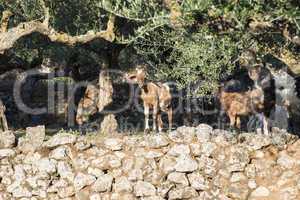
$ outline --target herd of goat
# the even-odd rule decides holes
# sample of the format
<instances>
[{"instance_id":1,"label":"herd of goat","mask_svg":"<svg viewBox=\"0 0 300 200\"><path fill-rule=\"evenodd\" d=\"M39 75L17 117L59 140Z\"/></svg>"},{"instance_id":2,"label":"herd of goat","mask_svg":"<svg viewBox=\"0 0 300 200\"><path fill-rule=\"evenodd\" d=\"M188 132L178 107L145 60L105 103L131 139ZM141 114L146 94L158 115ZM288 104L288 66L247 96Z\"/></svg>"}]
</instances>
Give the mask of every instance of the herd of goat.
<instances>
[{"instance_id":1,"label":"herd of goat","mask_svg":"<svg viewBox=\"0 0 300 200\"><path fill-rule=\"evenodd\" d=\"M251 82L245 84L246 80L239 80L231 78L221 83L218 90L214 95L218 101L218 121L221 119L229 119L230 128L239 131L242 129L242 118L246 117L249 119L247 125L251 123L251 119L255 119L255 127L256 131L268 135L272 127L278 127L282 129L288 129L293 132L293 127L289 122L293 113L298 113L300 102L296 92L296 81L287 71L274 69L265 64L253 64L246 68L246 78ZM166 112L168 119L168 129L172 130L176 113L174 106L175 92L165 83L151 81L147 79L147 68L143 65L139 65L131 72L123 74L123 79L126 83L137 85L140 90L139 96L143 104L144 123L145 121L144 131L148 134L150 130L149 121L149 117L152 113L152 121L153 131L163 132L163 125L162 114ZM97 92L100 89L93 85L86 87L85 94L78 103L75 121L80 128L83 124L88 124L89 119L88 115L92 115L99 112L97 108L98 96ZM8 128L7 121L5 117L5 106L0 102L0 112L1 117L0 121L2 129L7 130ZM112 85L108 84L110 91L113 91ZM242 90L240 85L246 85ZM285 121L285 126L279 124ZM107 99L108 103L113 100Z\"/></svg>"},{"instance_id":2,"label":"herd of goat","mask_svg":"<svg viewBox=\"0 0 300 200\"><path fill-rule=\"evenodd\" d=\"M231 84L235 80L226 82L220 86L217 96L220 103L220 114L221 118L225 113L230 121L230 127L239 131L241 128L241 117L246 116L255 116L258 122L256 127L256 131L268 135L272 125L270 124L271 118L280 109L285 111L284 119L276 119L279 120L289 120L289 115L291 111L291 106L298 103L298 99L295 92L294 83L290 76L285 72L281 70L275 72L274 70L261 64L257 64L248 68L248 77L252 80L253 84L247 91L240 91L232 90ZM145 119L145 132L149 132L149 110L153 109L153 131L156 132L156 124L158 124L158 131L161 132L162 128L161 112L165 112L168 114L169 130L172 128L172 95L169 87L165 84L157 82L147 81L145 69L144 67L137 67L134 72L125 74L125 78L128 83L137 84L140 88L141 92L140 96L143 102ZM289 125L285 127L279 127L289 129Z\"/></svg>"}]
</instances>

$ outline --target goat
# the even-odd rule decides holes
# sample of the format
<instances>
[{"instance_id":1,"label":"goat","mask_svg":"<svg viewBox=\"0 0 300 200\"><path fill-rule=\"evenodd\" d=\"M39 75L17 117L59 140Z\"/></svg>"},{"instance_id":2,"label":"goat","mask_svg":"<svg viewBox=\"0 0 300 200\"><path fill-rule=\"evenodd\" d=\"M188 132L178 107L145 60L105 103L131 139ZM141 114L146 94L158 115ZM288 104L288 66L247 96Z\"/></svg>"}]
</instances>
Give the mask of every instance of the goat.
<instances>
[{"instance_id":1,"label":"goat","mask_svg":"<svg viewBox=\"0 0 300 200\"><path fill-rule=\"evenodd\" d=\"M144 68L137 67L134 72L130 73L126 73L124 77L127 82L133 84L137 84L141 90L141 94L140 96L143 102L145 119L145 132L149 132L149 112L152 107L153 111L153 131L156 131L156 123L158 124L158 128L159 132L162 132L163 123L161 117L161 111L168 113L169 131L172 127L172 118L173 113L171 105L172 95L171 95L169 86L166 84L150 82L146 81L146 73Z\"/></svg>"},{"instance_id":2,"label":"goat","mask_svg":"<svg viewBox=\"0 0 300 200\"><path fill-rule=\"evenodd\" d=\"M265 129L269 129L269 120L271 116L272 111L274 111L276 107L276 95L275 93L276 89L274 75L271 73L270 68L266 67L265 68L263 64L257 64L247 69L248 70L248 74L250 78L254 83L254 87L259 87L262 89L264 96L264 109L263 109Z\"/></svg>"},{"instance_id":3,"label":"goat","mask_svg":"<svg viewBox=\"0 0 300 200\"><path fill-rule=\"evenodd\" d=\"M264 134L268 135L268 132L267 123L263 113L264 105L264 95L263 90L259 87L255 87L254 89L244 92L226 92L223 87L220 87L219 94L220 103L223 111L227 114L230 120L230 125L232 128L236 128L241 129L241 122L240 117L243 116L248 116L254 114L258 114L263 122L263 130Z\"/></svg>"}]
</instances>

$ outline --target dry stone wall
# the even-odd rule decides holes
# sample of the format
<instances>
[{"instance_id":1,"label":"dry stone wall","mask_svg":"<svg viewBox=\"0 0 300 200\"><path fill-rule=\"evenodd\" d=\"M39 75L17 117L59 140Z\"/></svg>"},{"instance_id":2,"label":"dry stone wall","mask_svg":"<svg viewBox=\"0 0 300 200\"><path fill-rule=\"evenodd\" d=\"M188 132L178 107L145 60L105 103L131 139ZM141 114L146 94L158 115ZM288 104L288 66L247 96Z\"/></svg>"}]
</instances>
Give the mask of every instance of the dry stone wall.
<instances>
[{"instance_id":1,"label":"dry stone wall","mask_svg":"<svg viewBox=\"0 0 300 200\"><path fill-rule=\"evenodd\" d=\"M67 133L60 133L41 143L41 138L45 137L44 127L38 127L28 128L26 137L20 140L19 145L12 147L15 139L12 132L2 133L0 140L0 199L8 200L13 199L31 200L44 199L55 200L59 199L70 200L74 199L85 200L107 200L111 199L120 200L127 200L141 199L145 200L178 199L211 200L247 199L252 200L300 200L300 141L294 136L281 131L273 132L271 137L249 133L235 135L229 132L218 130L214 130L208 125L202 124L197 127L181 127L168 134L153 134L140 136L116 135L93 139L89 137L77 136Z\"/></svg>"}]
</instances>

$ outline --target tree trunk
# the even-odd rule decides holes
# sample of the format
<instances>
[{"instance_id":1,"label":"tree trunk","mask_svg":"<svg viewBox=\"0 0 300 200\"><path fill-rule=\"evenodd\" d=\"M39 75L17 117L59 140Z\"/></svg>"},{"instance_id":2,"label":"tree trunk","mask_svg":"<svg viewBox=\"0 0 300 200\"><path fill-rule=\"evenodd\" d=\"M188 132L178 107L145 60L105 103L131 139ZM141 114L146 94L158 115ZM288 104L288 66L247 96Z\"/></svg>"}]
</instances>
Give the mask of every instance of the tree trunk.
<instances>
[{"instance_id":1,"label":"tree trunk","mask_svg":"<svg viewBox=\"0 0 300 200\"><path fill-rule=\"evenodd\" d=\"M0 129L1 127L0 131L8 131L8 127L7 120L5 114L5 107L2 101L0 99L0 125L1 125Z\"/></svg>"}]
</instances>

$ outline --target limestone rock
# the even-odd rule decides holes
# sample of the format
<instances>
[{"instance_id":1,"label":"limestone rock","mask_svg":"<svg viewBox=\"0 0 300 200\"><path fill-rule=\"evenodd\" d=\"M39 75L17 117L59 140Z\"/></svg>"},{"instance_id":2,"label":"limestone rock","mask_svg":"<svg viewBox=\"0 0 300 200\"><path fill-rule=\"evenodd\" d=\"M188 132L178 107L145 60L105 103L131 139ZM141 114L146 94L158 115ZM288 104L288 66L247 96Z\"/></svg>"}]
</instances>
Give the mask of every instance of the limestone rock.
<instances>
[{"instance_id":1,"label":"limestone rock","mask_svg":"<svg viewBox=\"0 0 300 200\"><path fill-rule=\"evenodd\" d=\"M35 163L35 167L41 172L54 173L56 172L56 168L55 161L51 159L47 158L43 158L39 160Z\"/></svg>"},{"instance_id":2,"label":"limestone rock","mask_svg":"<svg viewBox=\"0 0 300 200\"><path fill-rule=\"evenodd\" d=\"M128 180L132 181L143 180L143 171L140 169L131 169L133 170L129 171L128 176Z\"/></svg>"},{"instance_id":3,"label":"limestone rock","mask_svg":"<svg viewBox=\"0 0 300 200\"><path fill-rule=\"evenodd\" d=\"M62 160L66 159L68 155L67 156L68 148L64 146L60 146L58 147L50 152L50 153L49 157L57 160Z\"/></svg>"},{"instance_id":4,"label":"limestone rock","mask_svg":"<svg viewBox=\"0 0 300 200\"><path fill-rule=\"evenodd\" d=\"M161 134L156 134L158 135L152 135L147 138L147 145L151 148L159 148L167 146L169 143L168 138L165 136Z\"/></svg>"},{"instance_id":5,"label":"limestone rock","mask_svg":"<svg viewBox=\"0 0 300 200\"><path fill-rule=\"evenodd\" d=\"M284 152L280 152L277 162L277 164L283 167L284 168L289 169L293 168L296 163L296 160L292 157L290 155L289 156L287 152L283 151Z\"/></svg>"},{"instance_id":6,"label":"limestone rock","mask_svg":"<svg viewBox=\"0 0 300 200\"><path fill-rule=\"evenodd\" d=\"M0 130L0 149L5 148L10 148L14 146L15 144L15 136L13 132L11 131L7 131L1 132Z\"/></svg>"},{"instance_id":7,"label":"limestone rock","mask_svg":"<svg viewBox=\"0 0 300 200\"><path fill-rule=\"evenodd\" d=\"M118 127L118 123L115 117L115 115L111 114L104 116L103 122L102 120L100 127L101 127L101 132L107 134L112 134L117 132Z\"/></svg>"},{"instance_id":8,"label":"limestone rock","mask_svg":"<svg viewBox=\"0 0 300 200\"><path fill-rule=\"evenodd\" d=\"M167 155L161 158L159 163L159 167L165 174L169 174L170 172L175 171L175 169L176 159L173 157Z\"/></svg>"},{"instance_id":9,"label":"limestone rock","mask_svg":"<svg viewBox=\"0 0 300 200\"><path fill-rule=\"evenodd\" d=\"M189 184L188 179L186 177L185 173L173 172L169 174L167 178L168 181L178 184L185 186L188 186Z\"/></svg>"},{"instance_id":10,"label":"limestone rock","mask_svg":"<svg viewBox=\"0 0 300 200\"><path fill-rule=\"evenodd\" d=\"M108 138L104 140L104 143L105 147L113 151L117 151L122 149L122 140L117 138Z\"/></svg>"},{"instance_id":11,"label":"limestone rock","mask_svg":"<svg viewBox=\"0 0 300 200\"><path fill-rule=\"evenodd\" d=\"M174 188L169 191L168 195L170 200L177 199L192 199L193 197L197 197L198 195L197 191L194 189L190 187L180 187L178 188Z\"/></svg>"},{"instance_id":12,"label":"limestone rock","mask_svg":"<svg viewBox=\"0 0 300 200\"><path fill-rule=\"evenodd\" d=\"M194 127L189 127L183 126L178 128L176 128L178 129L169 133L169 137L173 142L180 143L190 143L194 140L196 131Z\"/></svg>"},{"instance_id":13,"label":"limestone rock","mask_svg":"<svg viewBox=\"0 0 300 200\"><path fill-rule=\"evenodd\" d=\"M74 181L74 185L75 191L78 191L84 187L92 184L96 181L96 178L94 176L86 174L80 172L75 176Z\"/></svg>"},{"instance_id":14,"label":"limestone rock","mask_svg":"<svg viewBox=\"0 0 300 200\"><path fill-rule=\"evenodd\" d=\"M38 126L34 127L27 127L26 130L26 135L24 139L19 140L18 148L22 151L26 153L35 151L42 146L43 142L45 138L45 126Z\"/></svg>"},{"instance_id":15,"label":"limestone rock","mask_svg":"<svg viewBox=\"0 0 300 200\"><path fill-rule=\"evenodd\" d=\"M187 155L183 155L181 156L176 159L175 170L178 172L192 172L196 170L197 170L198 166L197 162L190 157L190 156Z\"/></svg>"},{"instance_id":16,"label":"limestone rock","mask_svg":"<svg viewBox=\"0 0 300 200\"><path fill-rule=\"evenodd\" d=\"M76 145L74 145L77 151L83 151L91 147L91 143L90 142L83 139L84 140L78 141L74 144Z\"/></svg>"},{"instance_id":17,"label":"limestone rock","mask_svg":"<svg viewBox=\"0 0 300 200\"><path fill-rule=\"evenodd\" d=\"M244 170L246 166L249 162L250 160L249 156L249 152L245 148L241 147L232 147L231 149L231 153L227 164L228 166L228 170L232 172L244 171Z\"/></svg>"},{"instance_id":18,"label":"limestone rock","mask_svg":"<svg viewBox=\"0 0 300 200\"><path fill-rule=\"evenodd\" d=\"M256 188L250 195L250 198L264 198L269 196L270 195L270 191L265 187L259 186L261 187Z\"/></svg>"},{"instance_id":19,"label":"limestone rock","mask_svg":"<svg viewBox=\"0 0 300 200\"><path fill-rule=\"evenodd\" d=\"M76 136L68 133L60 133L58 134L57 134L52 137L47 141L44 143L44 147L45 146L50 148L55 147L60 145L69 144L75 143L76 139Z\"/></svg>"},{"instance_id":20,"label":"limestone rock","mask_svg":"<svg viewBox=\"0 0 300 200\"><path fill-rule=\"evenodd\" d=\"M156 194L156 190L154 186L150 183L142 181L138 181L135 185L134 188L134 192L137 197L154 196Z\"/></svg>"},{"instance_id":21,"label":"limestone rock","mask_svg":"<svg viewBox=\"0 0 300 200\"><path fill-rule=\"evenodd\" d=\"M154 185L154 186L158 186L158 185L162 184L164 176L163 172L159 170L156 170L152 171L152 172L145 175L144 180L145 181L146 181Z\"/></svg>"},{"instance_id":22,"label":"limestone rock","mask_svg":"<svg viewBox=\"0 0 300 200\"><path fill-rule=\"evenodd\" d=\"M103 174L104 176L104 172L101 170L97 168L88 167L87 172L88 170L88 174L92 175L98 178L102 176Z\"/></svg>"},{"instance_id":23,"label":"limestone rock","mask_svg":"<svg viewBox=\"0 0 300 200\"><path fill-rule=\"evenodd\" d=\"M73 171L71 167L67 162L63 161L59 161L57 165L57 173L61 176L59 177L67 179L71 182L73 182L73 180L75 176Z\"/></svg>"},{"instance_id":24,"label":"limestone rock","mask_svg":"<svg viewBox=\"0 0 300 200\"><path fill-rule=\"evenodd\" d=\"M32 197L32 193L30 192L28 188L22 186L18 186L17 188L12 191L12 196L15 198L28 198Z\"/></svg>"},{"instance_id":25,"label":"limestone rock","mask_svg":"<svg viewBox=\"0 0 300 200\"><path fill-rule=\"evenodd\" d=\"M246 200L248 196L249 192L249 190L247 186L247 185L240 183L234 183L230 185L229 186L226 191L227 194L226 194L229 198L241 200Z\"/></svg>"},{"instance_id":26,"label":"limestone rock","mask_svg":"<svg viewBox=\"0 0 300 200\"><path fill-rule=\"evenodd\" d=\"M202 145L201 154L208 156L212 156L210 155L217 149L217 145L215 143L209 142L204 143Z\"/></svg>"},{"instance_id":27,"label":"limestone rock","mask_svg":"<svg viewBox=\"0 0 300 200\"><path fill-rule=\"evenodd\" d=\"M190 149L188 145L182 144L175 144L168 152L169 155L171 156L178 157L176 156L186 155L190 154Z\"/></svg>"},{"instance_id":28,"label":"limestone rock","mask_svg":"<svg viewBox=\"0 0 300 200\"><path fill-rule=\"evenodd\" d=\"M262 149L264 147L269 146L267 145L271 144L271 139L267 137L262 136L264 135L249 133L244 133L239 136L239 140L244 141L244 143L248 145L251 149L256 150Z\"/></svg>"},{"instance_id":29,"label":"limestone rock","mask_svg":"<svg viewBox=\"0 0 300 200\"><path fill-rule=\"evenodd\" d=\"M196 127L196 134L198 141L202 142L206 142L210 140L211 136L211 135L213 132L213 128L210 126L206 124L201 124Z\"/></svg>"},{"instance_id":30,"label":"limestone rock","mask_svg":"<svg viewBox=\"0 0 300 200\"><path fill-rule=\"evenodd\" d=\"M14 150L10 149L0 149L0 159L6 158L7 157L11 157L15 155L16 153Z\"/></svg>"},{"instance_id":31,"label":"limestone rock","mask_svg":"<svg viewBox=\"0 0 300 200\"><path fill-rule=\"evenodd\" d=\"M147 197L142 197L141 200L163 200L165 199L159 196L149 196Z\"/></svg>"},{"instance_id":32,"label":"limestone rock","mask_svg":"<svg viewBox=\"0 0 300 200\"><path fill-rule=\"evenodd\" d=\"M67 198L73 196L75 194L75 190L73 186L69 186L65 187L62 187L58 188L58 192L57 192L59 197L62 198Z\"/></svg>"},{"instance_id":33,"label":"limestone rock","mask_svg":"<svg viewBox=\"0 0 300 200\"><path fill-rule=\"evenodd\" d=\"M97 178L97 179L92 186L91 189L96 192L104 192L108 191L108 192L110 191L112 186L113 178L111 175L105 174L101 176Z\"/></svg>"},{"instance_id":34,"label":"limestone rock","mask_svg":"<svg viewBox=\"0 0 300 200\"><path fill-rule=\"evenodd\" d=\"M133 189L132 184L125 176L120 176L122 177L118 177L115 179L114 190L114 191L119 192L130 192L128 193L132 192Z\"/></svg>"},{"instance_id":35,"label":"limestone rock","mask_svg":"<svg viewBox=\"0 0 300 200\"><path fill-rule=\"evenodd\" d=\"M191 187L192 187L197 190L207 190L209 187L209 182L206 180L205 179L199 172L194 172L190 174L188 174L188 179L191 185Z\"/></svg>"},{"instance_id":36,"label":"limestone rock","mask_svg":"<svg viewBox=\"0 0 300 200\"><path fill-rule=\"evenodd\" d=\"M102 170L105 170L117 168L121 167L122 163L121 164L121 159L116 156L117 155L111 154L107 154L103 156L92 160L91 165L94 167L96 167Z\"/></svg>"}]
</instances>

